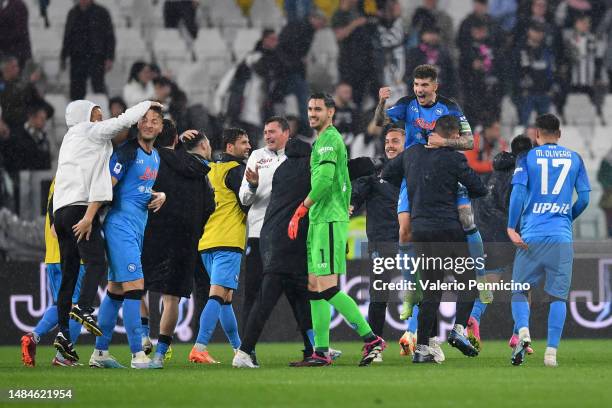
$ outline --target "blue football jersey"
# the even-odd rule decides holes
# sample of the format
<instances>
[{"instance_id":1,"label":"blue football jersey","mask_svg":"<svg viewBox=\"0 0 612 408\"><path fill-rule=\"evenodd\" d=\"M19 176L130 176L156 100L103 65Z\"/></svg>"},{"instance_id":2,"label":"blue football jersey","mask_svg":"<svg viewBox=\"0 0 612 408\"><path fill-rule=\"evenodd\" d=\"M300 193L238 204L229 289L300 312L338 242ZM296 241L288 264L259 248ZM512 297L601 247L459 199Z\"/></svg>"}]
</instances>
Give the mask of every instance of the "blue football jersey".
<instances>
[{"instance_id":1,"label":"blue football jersey","mask_svg":"<svg viewBox=\"0 0 612 408\"><path fill-rule=\"evenodd\" d=\"M158 172L160 159L156 148L149 154L139 147L135 147L135 152L126 155L122 149L134 149L134 146L127 146L123 145L111 155L110 165L111 175L118 180L113 190L113 200L112 207L104 222L128 224L138 235L144 234L148 213L147 206L150 202L152 191Z\"/></svg>"},{"instance_id":2,"label":"blue football jersey","mask_svg":"<svg viewBox=\"0 0 612 408\"><path fill-rule=\"evenodd\" d=\"M437 119L442 116L449 115L457 117L460 123L460 133L472 131L467 120L458 104L452 100L438 95L434 103L430 106L421 106L415 96L402 98L392 107L386 110L387 116L394 122L401 121L405 121L405 147L407 148L417 143L427 144L427 137L434 130Z\"/></svg>"},{"instance_id":3,"label":"blue football jersey","mask_svg":"<svg viewBox=\"0 0 612 408\"><path fill-rule=\"evenodd\" d=\"M546 144L533 149L518 159L511 184L521 184L527 187L528 194L521 216L520 230L523 238L550 236L558 237L563 241L572 241L572 200L574 190L581 192L591 190L588 176L581 157L578 153L564 147L554 144Z\"/></svg>"}]
</instances>

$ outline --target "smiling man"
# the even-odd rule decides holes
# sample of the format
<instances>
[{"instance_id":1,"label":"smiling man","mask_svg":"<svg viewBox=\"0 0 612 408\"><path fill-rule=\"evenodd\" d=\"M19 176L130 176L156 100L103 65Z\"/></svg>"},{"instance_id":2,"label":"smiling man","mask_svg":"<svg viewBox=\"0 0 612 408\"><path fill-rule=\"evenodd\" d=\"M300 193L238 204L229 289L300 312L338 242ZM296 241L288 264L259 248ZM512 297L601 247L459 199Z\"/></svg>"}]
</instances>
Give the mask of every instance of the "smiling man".
<instances>
[{"instance_id":1,"label":"smiling man","mask_svg":"<svg viewBox=\"0 0 612 408\"><path fill-rule=\"evenodd\" d=\"M313 147L310 161L311 175L311 189L307 197L296 210L289 224L288 233L291 240L297 239L300 219L309 215L309 225L307 243L308 275L308 284L315 341L315 353L300 366L325 366L331 364L329 337L331 314L330 305L346 319L364 341L363 354L359 366L367 366L381 353L385 346L384 340L373 333L354 300L338 288L338 276L346 273L346 249L348 234L349 208L351 193L351 186L349 177L347 151L341 135L332 124L336 104L330 95L319 93L311 96L308 105L309 125L318 135Z\"/></svg>"},{"instance_id":2,"label":"smiling man","mask_svg":"<svg viewBox=\"0 0 612 408\"><path fill-rule=\"evenodd\" d=\"M272 187L272 179L277 168L286 160L285 151L285 146L289 137L290 126L284 117L274 116L265 121L264 132L265 147L253 151L249 157L239 193L241 203L245 206L250 206L247 217L248 231L248 236L246 254L246 264L245 297L242 310L242 334L245 330L251 310L261 287L263 266L259 246L259 237L267 207L269 203ZM254 364L257 364L253 351L252 357Z\"/></svg>"}]
</instances>

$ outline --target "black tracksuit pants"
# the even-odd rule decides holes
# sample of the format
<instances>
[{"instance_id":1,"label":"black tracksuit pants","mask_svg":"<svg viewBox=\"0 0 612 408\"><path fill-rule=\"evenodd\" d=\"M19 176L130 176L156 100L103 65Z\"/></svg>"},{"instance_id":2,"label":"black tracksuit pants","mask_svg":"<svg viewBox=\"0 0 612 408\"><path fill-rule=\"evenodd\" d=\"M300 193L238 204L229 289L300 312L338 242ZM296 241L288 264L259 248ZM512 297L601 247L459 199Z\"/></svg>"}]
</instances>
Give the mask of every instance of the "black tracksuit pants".
<instances>
[{"instance_id":1,"label":"black tracksuit pants","mask_svg":"<svg viewBox=\"0 0 612 408\"><path fill-rule=\"evenodd\" d=\"M82 239L79 243L71 228L82 219L88 208L84 205L73 205L60 208L54 214L54 224L59 243L62 272L62 279L57 299L58 315L58 326L65 336L69 336L69 314L72 303L72 298L78 277L81 259L83 261L86 272L83 280L78 305L84 310L91 308L96 297L99 284L107 270L105 255L105 247L101 232L101 224L97 214L94 219L89 240Z\"/></svg>"},{"instance_id":2,"label":"black tracksuit pants","mask_svg":"<svg viewBox=\"0 0 612 408\"><path fill-rule=\"evenodd\" d=\"M446 230L414 231L412 233L416 254L422 254L424 259L466 258L470 256L464 232L461 228ZM426 288L423 291L423 298L420 304L420 309L418 317L418 331L417 344L428 345L430 337L434 337L437 332L437 315L442 297L443 291ZM453 269L452 273L457 282L465 283L467 289L458 291L455 323L466 327L475 299L478 294L476 290L468 290L469 281L475 278L474 269L468 269L460 274ZM435 265L433 261L422 267L420 277L421 281L429 280L431 282L444 282L445 270L441 268L439 264Z\"/></svg>"},{"instance_id":3,"label":"black tracksuit pants","mask_svg":"<svg viewBox=\"0 0 612 408\"><path fill-rule=\"evenodd\" d=\"M307 276L298 276L287 274L265 273L261 285L261 289L250 313L246 328L243 332L241 350L249 354L253 351L266 323L281 295L284 293L288 300L302 335L305 349L305 355L310 355L313 351L307 332L312 329L310 305L308 295L308 280Z\"/></svg>"},{"instance_id":4,"label":"black tracksuit pants","mask_svg":"<svg viewBox=\"0 0 612 408\"><path fill-rule=\"evenodd\" d=\"M247 245L246 266L244 288L244 299L241 310L241 333L245 333L247 324L251 311L259 293L262 285L263 273L263 267L259 244L259 238L248 238Z\"/></svg>"}]
</instances>

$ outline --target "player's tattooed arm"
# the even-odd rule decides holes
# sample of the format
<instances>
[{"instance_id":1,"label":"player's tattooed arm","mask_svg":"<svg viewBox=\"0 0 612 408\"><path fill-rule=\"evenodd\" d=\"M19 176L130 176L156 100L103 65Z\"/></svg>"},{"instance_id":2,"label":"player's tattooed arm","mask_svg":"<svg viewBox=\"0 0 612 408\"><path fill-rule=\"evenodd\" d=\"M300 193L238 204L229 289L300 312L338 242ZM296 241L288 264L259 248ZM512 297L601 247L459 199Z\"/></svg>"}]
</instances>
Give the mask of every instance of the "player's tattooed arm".
<instances>
[{"instance_id":1,"label":"player's tattooed arm","mask_svg":"<svg viewBox=\"0 0 612 408\"><path fill-rule=\"evenodd\" d=\"M445 146L452 148L456 150L469 150L473 149L474 139L471 131L461 133L459 138L453 139L445 139Z\"/></svg>"},{"instance_id":2,"label":"player's tattooed arm","mask_svg":"<svg viewBox=\"0 0 612 408\"><path fill-rule=\"evenodd\" d=\"M391 96L391 91L389 87L384 87L379 89L379 102L376 108L374 117L374 121L377 126L384 126L391 122L391 121L386 112L386 103L387 99Z\"/></svg>"}]
</instances>

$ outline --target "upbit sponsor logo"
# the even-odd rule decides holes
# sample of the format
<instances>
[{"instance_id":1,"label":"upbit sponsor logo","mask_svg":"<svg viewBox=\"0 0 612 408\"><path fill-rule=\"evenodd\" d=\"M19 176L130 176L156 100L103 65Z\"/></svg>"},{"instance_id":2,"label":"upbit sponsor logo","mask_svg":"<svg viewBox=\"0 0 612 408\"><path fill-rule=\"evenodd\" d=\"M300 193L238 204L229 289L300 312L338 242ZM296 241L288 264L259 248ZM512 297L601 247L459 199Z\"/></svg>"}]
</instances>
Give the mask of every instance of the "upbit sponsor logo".
<instances>
[{"instance_id":1,"label":"upbit sponsor logo","mask_svg":"<svg viewBox=\"0 0 612 408\"><path fill-rule=\"evenodd\" d=\"M559 205L556 203L535 203L533 207L532 214L539 214L550 213L554 214L557 213L565 215L569 214L570 208L570 204L565 204Z\"/></svg>"}]
</instances>

